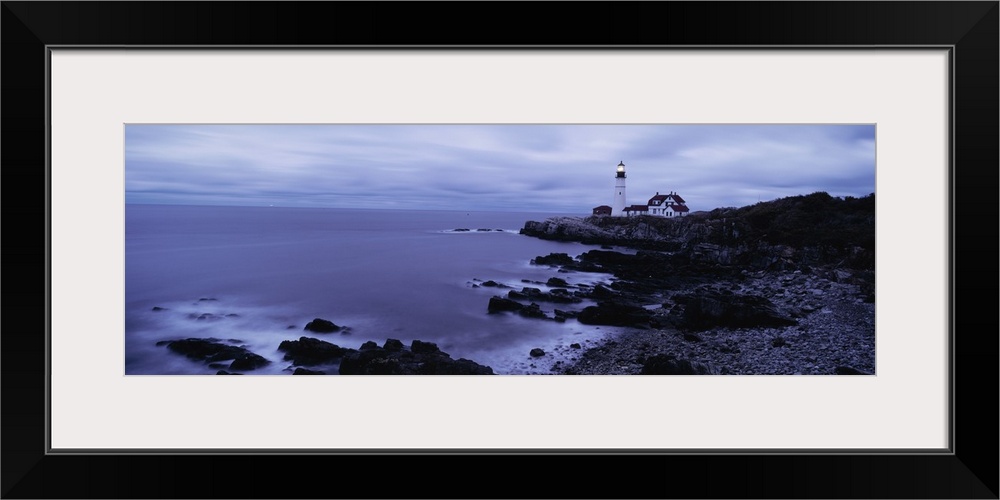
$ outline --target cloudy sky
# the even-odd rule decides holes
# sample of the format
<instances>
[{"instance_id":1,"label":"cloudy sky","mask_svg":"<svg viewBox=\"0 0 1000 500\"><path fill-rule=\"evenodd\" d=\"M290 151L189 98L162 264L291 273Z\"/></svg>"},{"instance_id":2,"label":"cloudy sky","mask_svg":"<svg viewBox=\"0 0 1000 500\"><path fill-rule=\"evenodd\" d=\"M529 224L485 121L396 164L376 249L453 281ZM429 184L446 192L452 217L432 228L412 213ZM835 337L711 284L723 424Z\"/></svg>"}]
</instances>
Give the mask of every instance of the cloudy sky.
<instances>
[{"instance_id":1,"label":"cloudy sky","mask_svg":"<svg viewBox=\"0 0 1000 500\"><path fill-rule=\"evenodd\" d=\"M657 192L675 192L685 198L691 211L743 206L782 197L824 191L834 196L862 196L875 192L875 127L871 125L127 125L125 131L125 203L397 209L518 211L589 214L593 207L612 202L615 169L620 160L626 165L628 204L644 203Z\"/></svg>"}]
</instances>

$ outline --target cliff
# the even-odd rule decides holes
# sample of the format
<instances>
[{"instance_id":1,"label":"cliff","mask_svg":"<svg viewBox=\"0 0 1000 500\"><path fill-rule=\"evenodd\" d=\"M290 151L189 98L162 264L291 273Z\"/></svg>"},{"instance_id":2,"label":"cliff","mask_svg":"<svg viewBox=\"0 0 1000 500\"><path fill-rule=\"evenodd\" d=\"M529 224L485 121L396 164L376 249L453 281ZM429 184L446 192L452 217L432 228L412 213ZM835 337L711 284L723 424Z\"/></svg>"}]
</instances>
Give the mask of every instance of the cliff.
<instances>
[{"instance_id":1,"label":"cliff","mask_svg":"<svg viewBox=\"0 0 1000 500\"><path fill-rule=\"evenodd\" d=\"M592 216L588 217L557 217L542 221L527 221L520 233L544 239L616 246L670 253L678 261L751 270L781 271L820 266L873 271L875 262L875 194L860 198L835 198L822 191L808 195L790 197L740 208L721 208L706 212L697 212L681 218L663 218L651 216L623 217Z\"/></svg>"}]
</instances>

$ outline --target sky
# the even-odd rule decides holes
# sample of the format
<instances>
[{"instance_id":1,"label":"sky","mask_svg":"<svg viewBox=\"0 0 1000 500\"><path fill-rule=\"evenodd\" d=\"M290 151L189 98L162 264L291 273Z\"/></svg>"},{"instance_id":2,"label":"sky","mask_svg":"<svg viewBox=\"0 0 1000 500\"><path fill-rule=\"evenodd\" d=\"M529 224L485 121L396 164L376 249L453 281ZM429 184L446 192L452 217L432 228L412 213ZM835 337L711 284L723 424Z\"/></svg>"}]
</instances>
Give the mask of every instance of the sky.
<instances>
[{"instance_id":1,"label":"sky","mask_svg":"<svg viewBox=\"0 0 1000 500\"><path fill-rule=\"evenodd\" d=\"M626 204L644 204L657 193L675 192L685 199L692 212L724 207L740 207L774 199L823 191L833 196L864 196L875 192L875 125L224 125L157 125L131 124L125 126L125 201L131 204L159 204L535 212L589 215L594 206L612 204L616 168L620 161L626 166Z\"/></svg>"}]
</instances>

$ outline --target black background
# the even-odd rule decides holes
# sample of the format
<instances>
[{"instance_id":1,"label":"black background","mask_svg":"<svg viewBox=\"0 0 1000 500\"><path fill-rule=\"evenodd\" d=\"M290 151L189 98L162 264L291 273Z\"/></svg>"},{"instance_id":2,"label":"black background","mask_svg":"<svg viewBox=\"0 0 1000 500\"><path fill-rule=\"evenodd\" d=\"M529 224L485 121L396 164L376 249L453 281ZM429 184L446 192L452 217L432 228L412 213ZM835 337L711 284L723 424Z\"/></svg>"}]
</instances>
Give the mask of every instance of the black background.
<instances>
[{"instance_id":1,"label":"black background","mask_svg":"<svg viewBox=\"0 0 1000 500\"><path fill-rule=\"evenodd\" d=\"M2 493L4 498L265 498L410 497L725 498L998 498L998 206L998 116L998 2L581 2L456 2L434 3L412 2L2 2L2 150L3 261L7 265L2 314ZM45 359L47 271L47 225L45 142L46 45L101 45L497 45L772 45L798 47L841 45L954 46L954 151L952 200L930 201L931 209L951 211L953 243L954 454L920 455L832 454L682 455L492 453L488 456L443 454L292 455L156 454L45 455ZM318 415L298 415L291 407L288 425L323 425ZM405 414L389 433L422 432L406 425ZM220 417L239 419L239 410Z\"/></svg>"}]
</instances>

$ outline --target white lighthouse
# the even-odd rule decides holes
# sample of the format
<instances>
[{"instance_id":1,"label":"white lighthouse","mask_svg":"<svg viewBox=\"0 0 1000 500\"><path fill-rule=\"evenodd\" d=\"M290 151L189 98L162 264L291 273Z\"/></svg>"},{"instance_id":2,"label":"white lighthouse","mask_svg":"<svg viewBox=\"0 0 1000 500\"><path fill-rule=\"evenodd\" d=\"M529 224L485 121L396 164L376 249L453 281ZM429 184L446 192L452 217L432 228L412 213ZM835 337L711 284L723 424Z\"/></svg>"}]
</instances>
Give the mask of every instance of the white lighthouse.
<instances>
[{"instance_id":1,"label":"white lighthouse","mask_svg":"<svg viewBox=\"0 0 1000 500\"><path fill-rule=\"evenodd\" d=\"M615 181L615 188L612 206L612 216L623 216L626 204L625 183L626 178L624 162L620 162L617 167Z\"/></svg>"}]
</instances>

